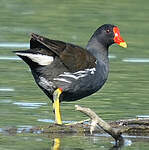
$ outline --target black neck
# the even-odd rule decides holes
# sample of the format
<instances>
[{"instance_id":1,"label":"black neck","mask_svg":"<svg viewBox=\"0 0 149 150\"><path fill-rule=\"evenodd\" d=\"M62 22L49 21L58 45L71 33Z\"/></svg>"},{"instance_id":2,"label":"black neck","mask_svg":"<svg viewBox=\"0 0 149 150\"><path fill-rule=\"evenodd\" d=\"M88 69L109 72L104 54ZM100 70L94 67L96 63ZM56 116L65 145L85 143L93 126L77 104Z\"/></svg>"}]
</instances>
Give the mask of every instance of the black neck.
<instances>
[{"instance_id":1,"label":"black neck","mask_svg":"<svg viewBox=\"0 0 149 150\"><path fill-rule=\"evenodd\" d=\"M108 63L109 62L108 55L108 50L109 46L106 46L102 43L96 40L98 39L94 38L91 38L88 43L87 47L86 47L89 52L94 56L95 56L97 60L103 61L104 63Z\"/></svg>"}]
</instances>

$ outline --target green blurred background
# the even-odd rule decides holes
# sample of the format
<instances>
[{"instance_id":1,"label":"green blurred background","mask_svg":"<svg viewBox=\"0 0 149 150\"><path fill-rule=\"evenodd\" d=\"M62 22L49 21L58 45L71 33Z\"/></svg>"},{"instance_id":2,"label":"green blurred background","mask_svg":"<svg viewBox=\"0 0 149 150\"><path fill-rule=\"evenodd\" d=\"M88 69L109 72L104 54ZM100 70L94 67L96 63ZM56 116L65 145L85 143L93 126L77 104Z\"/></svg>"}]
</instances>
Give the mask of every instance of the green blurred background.
<instances>
[{"instance_id":1,"label":"green blurred background","mask_svg":"<svg viewBox=\"0 0 149 150\"><path fill-rule=\"evenodd\" d=\"M6 127L12 127L44 125L48 125L49 123L47 119L54 119L51 102L37 86L34 81L28 66L16 57L12 52L14 50L19 50L28 49L29 43L30 33L34 32L51 38L73 43L85 47L90 37L97 28L103 24L108 23L117 25L120 29L122 36L129 46L126 50L114 44L110 49L110 74L107 82L101 90L89 97L82 99L82 100L69 103L62 103L61 107L62 111L62 116L64 121L76 121L86 119L86 116L74 110L74 105L77 104L82 106L89 107L99 114L104 120L113 120L129 118L134 118L138 115L149 115L148 105L149 107L149 52L148 48L149 18L149 1L145 0L124 0L54 0L0 0L0 124L1 130ZM108 139L101 138L95 136L97 142L94 143L89 137L79 137L78 140L73 137L71 139L66 137L62 148L65 149L68 142L72 149L82 141L82 149L97 149L101 146L105 147L99 149L108 149L111 145L106 145L109 143ZM2 134L0 141L0 149L24 149L30 146L26 147L26 143L33 141L36 143L34 138L31 137L34 135L25 135L29 140L24 141L14 144L17 147L8 147L14 138L14 142L18 140L18 137L9 137ZM141 144L141 149L145 150L147 143L139 142L141 143L136 142L130 149L137 149ZM38 148L43 149L43 145L45 144L45 147L51 147L52 142L46 144L42 143ZM50 139L36 136L43 141L52 141ZM29 149L34 149L36 144L33 144ZM90 145L85 144L91 141ZM25 137L21 135L22 136L21 140Z\"/></svg>"}]
</instances>

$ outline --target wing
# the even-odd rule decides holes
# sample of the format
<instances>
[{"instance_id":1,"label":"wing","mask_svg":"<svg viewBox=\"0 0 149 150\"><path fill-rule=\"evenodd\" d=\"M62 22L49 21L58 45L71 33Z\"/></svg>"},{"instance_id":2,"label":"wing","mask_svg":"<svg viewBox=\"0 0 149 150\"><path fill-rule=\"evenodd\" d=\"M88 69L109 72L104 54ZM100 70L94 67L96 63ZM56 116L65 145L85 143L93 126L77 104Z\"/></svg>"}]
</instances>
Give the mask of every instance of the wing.
<instances>
[{"instance_id":1,"label":"wing","mask_svg":"<svg viewBox=\"0 0 149 150\"><path fill-rule=\"evenodd\" d=\"M53 40L51 40L49 39L39 35L32 33L31 35L30 46L31 50L33 48L42 48L40 47L47 49L48 49L50 50L46 52L52 51L50 52L52 52L58 56L59 56L61 52L65 49L66 45L67 44L61 41Z\"/></svg>"},{"instance_id":2,"label":"wing","mask_svg":"<svg viewBox=\"0 0 149 150\"><path fill-rule=\"evenodd\" d=\"M31 35L31 39L30 43L31 49L34 48L42 48L47 50L45 51L51 55L51 53L56 56L59 57L62 62L67 68L70 72L74 72L86 69L89 69L95 67L96 63L96 58L86 50L78 46L72 45L74 44L65 43L61 41L51 40L42 36L32 33Z\"/></svg>"}]
</instances>

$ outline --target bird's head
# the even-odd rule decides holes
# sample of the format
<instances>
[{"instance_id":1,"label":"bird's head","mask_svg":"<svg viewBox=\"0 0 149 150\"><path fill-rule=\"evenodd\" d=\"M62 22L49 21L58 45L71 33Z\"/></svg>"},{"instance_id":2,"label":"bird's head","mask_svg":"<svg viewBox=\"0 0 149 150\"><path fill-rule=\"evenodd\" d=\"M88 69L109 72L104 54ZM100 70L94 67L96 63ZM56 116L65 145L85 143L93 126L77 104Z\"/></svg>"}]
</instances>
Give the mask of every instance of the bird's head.
<instances>
[{"instance_id":1,"label":"bird's head","mask_svg":"<svg viewBox=\"0 0 149 150\"><path fill-rule=\"evenodd\" d=\"M113 44L115 43L124 48L127 48L127 44L126 43L123 39L120 34L120 31L118 27L114 25L109 24L105 24L103 25L97 29L92 37L92 38L96 38L98 41L99 42L105 46L108 47Z\"/></svg>"}]
</instances>

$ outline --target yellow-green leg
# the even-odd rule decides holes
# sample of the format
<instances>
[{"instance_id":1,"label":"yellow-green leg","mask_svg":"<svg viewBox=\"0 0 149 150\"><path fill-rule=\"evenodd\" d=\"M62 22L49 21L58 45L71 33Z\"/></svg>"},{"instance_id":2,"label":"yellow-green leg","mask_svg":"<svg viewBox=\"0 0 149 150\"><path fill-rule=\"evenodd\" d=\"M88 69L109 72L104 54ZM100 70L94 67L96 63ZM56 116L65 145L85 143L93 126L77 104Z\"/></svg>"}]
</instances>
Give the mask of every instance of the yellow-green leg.
<instances>
[{"instance_id":1,"label":"yellow-green leg","mask_svg":"<svg viewBox=\"0 0 149 150\"><path fill-rule=\"evenodd\" d=\"M55 122L58 124L62 124L61 116L60 109L60 103L59 99L60 95L62 92L62 91L59 87L58 89L54 91L53 98L54 104L53 102L53 107L55 114Z\"/></svg>"}]
</instances>

